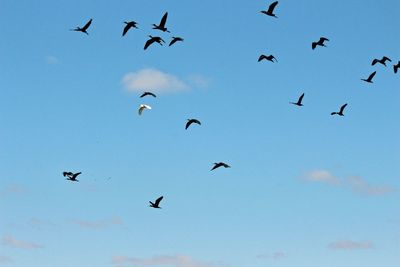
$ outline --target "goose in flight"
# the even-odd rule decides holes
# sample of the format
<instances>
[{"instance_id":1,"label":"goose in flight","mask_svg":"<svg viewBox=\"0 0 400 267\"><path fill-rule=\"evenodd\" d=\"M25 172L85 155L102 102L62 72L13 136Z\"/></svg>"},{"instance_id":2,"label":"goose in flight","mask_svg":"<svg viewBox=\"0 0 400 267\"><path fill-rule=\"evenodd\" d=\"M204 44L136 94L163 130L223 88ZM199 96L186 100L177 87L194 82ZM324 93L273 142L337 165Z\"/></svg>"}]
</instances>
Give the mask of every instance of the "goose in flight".
<instances>
[{"instance_id":1,"label":"goose in flight","mask_svg":"<svg viewBox=\"0 0 400 267\"><path fill-rule=\"evenodd\" d=\"M154 30L155 29L160 30L164 32L168 32L169 34L170 30L169 32L168 30L165 26L167 20L168 14L168 12L166 12L163 16L159 24L160 25L152 24Z\"/></svg>"},{"instance_id":2,"label":"goose in flight","mask_svg":"<svg viewBox=\"0 0 400 267\"><path fill-rule=\"evenodd\" d=\"M87 31L87 30L91 24L92 23L92 19L90 19L82 28L80 27L79 26L74 29L71 29L71 31L79 31L84 33L88 35L89 35Z\"/></svg>"},{"instance_id":3,"label":"goose in flight","mask_svg":"<svg viewBox=\"0 0 400 267\"><path fill-rule=\"evenodd\" d=\"M397 72L400 67L400 61L397 61L399 62L395 65L393 65L394 73L398 73Z\"/></svg>"},{"instance_id":4,"label":"goose in flight","mask_svg":"<svg viewBox=\"0 0 400 267\"><path fill-rule=\"evenodd\" d=\"M155 208L161 209L161 207L159 205L161 201L163 198L163 196L159 197L158 199L156 199L154 203L151 201L149 201L150 205L150 207Z\"/></svg>"},{"instance_id":5,"label":"goose in flight","mask_svg":"<svg viewBox=\"0 0 400 267\"><path fill-rule=\"evenodd\" d=\"M274 62L274 59L277 63L277 59L272 55L269 55L267 56L263 54L259 56L258 61L259 62L263 60L267 60L273 62Z\"/></svg>"},{"instance_id":6,"label":"goose in flight","mask_svg":"<svg viewBox=\"0 0 400 267\"><path fill-rule=\"evenodd\" d=\"M266 15L271 16L277 18L277 16L273 13L275 8L278 4L278 1L276 1L271 4L270 5L268 9L269 10L264 11L266 10L260 11L260 12Z\"/></svg>"},{"instance_id":7,"label":"goose in flight","mask_svg":"<svg viewBox=\"0 0 400 267\"><path fill-rule=\"evenodd\" d=\"M138 111L139 115L141 115L145 109L147 109L151 110L152 109L149 105L143 104L141 104Z\"/></svg>"},{"instance_id":8,"label":"goose in flight","mask_svg":"<svg viewBox=\"0 0 400 267\"><path fill-rule=\"evenodd\" d=\"M199 120L195 119L188 119L186 124L185 129L187 130L190 125L194 123L199 124L197 125L201 125L201 122Z\"/></svg>"},{"instance_id":9,"label":"goose in flight","mask_svg":"<svg viewBox=\"0 0 400 267\"><path fill-rule=\"evenodd\" d=\"M299 98L297 102L289 102L292 104L299 106L303 106L302 101L303 99L305 94L303 93Z\"/></svg>"},{"instance_id":10,"label":"goose in flight","mask_svg":"<svg viewBox=\"0 0 400 267\"><path fill-rule=\"evenodd\" d=\"M145 92L139 97L142 98L146 96L151 96L156 97L156 95L154 93L150 92Z\"/></svg>"},{"instance_id":11,"label":"goose in flight","mask_svg":"<svg viewBox=\"0 0 400 267\"><path fill-rule=\"evenodd\" d=\"M325 47L327 46L323 43L326 41L328 41L330 40L324 37L320 37L320 39L316 42L312 42L312 47L313 51L316 47L317 46L321 46Z\"/></svg>"},{"instance_id":12,"label":"goose in flight","mask_svg":"<svg viewBox=\"0 0 400 267\"><path fill-rule=\"evenodd\" d=\"M76 173L68 172L63 172L63 176L68 178L67 179L67 180L72 181L78 182L79 180L76 179L77 176L81 174L81 172Z\"/></svg>"},{"instance_id":13,"label":"goose in flight","mask_svg":"<svg viewBox=\"0 0 400 267\"><path fill-rule=\"evenodd\" d=\"M347 102L346 104L342 105L339 112L332 112L331 115L335 115L344 116L343 112L346 106L347 106Z\"/></svg>"},{"instance_id":14,"label":"goose in flight","mask_svg":"<svg viewBox=\"0 0 400 267\"><path fill-rule=\"evenodd\" d=\"M373 83L372 79L373 79L376 74L376 71L373 71L375 72L371 73L367 79L360 79L362 80L369 83Z\"/></svg>"},{"instance_id":15,"label":"goose in flight","mask_svg":"<svg viewBox=\"0 0 400 267\"><path fill-rule=\"evenodd\" d=\"M160 37L156 37L158 36L152 37L154 36L149 35L150 39L146 41L144 48L145 51L149 46L155 42L161 44L159 45L164 45L161 43L165 43L165 41Z\"/></svg>"},{"instance_id":16,"label":"goose in flight","mask_svg":"<svg viewBox=\"0 0 400 267\"><path fill-rule=\"evenodd\" d=\"M170 43L169 42L169 46L170 46L177 42L178 41L184 42L183 41L185 40L183 38L179 37L172 37L172 39Z\"/></svg>"},{"instance_id":17,"label":"goose in flight","mask_svg":"<svg viewBox=\"0 0 400 267\"><path fill-rule=\"evenodd\" d=\"M386 68L386 61L392 62L390 61L393 61L389 58L385 56L383 56L382 59L373 59L372 63L370 64L373 66L377 63L379 63L385 66Z\"/></svg>"},{"instance_id":18,"label":"goose in flight","mask_svg":"<svg viewBox=\"0 0 400 267\"><path fill-rule=\"evenodd\" d=\"M134 21L126 22L126 21L124 22L126 25L123 30L122 36L126 36L125 35L131 28L135 28L138 29L137 25L138 23Z\"/></svg>"},{"instance_id":19,"label":"goose in flight","mask_svg":"<svg viewBox=\"0 0 400 267\"><path fill-rule=\"evenodd\" d=\"M218 162L220 163L214 163L214 165L212 169L210 170L212 171L218 168L222 167L226 168L230 168L231 167L227 164L223 162Z\"/></svg>"}]
</instances>

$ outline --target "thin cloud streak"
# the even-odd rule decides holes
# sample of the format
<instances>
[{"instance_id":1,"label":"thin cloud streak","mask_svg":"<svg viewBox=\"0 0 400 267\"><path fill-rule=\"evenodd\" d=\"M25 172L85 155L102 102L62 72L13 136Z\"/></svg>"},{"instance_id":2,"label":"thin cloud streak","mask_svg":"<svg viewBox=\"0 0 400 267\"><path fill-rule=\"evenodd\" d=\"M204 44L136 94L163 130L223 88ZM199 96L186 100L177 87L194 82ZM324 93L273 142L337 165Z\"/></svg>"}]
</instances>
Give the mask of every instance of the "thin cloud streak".
<instances>
[{"instance_id":1,"label":"thin cloud streak","mask_svg":"<svg viewBox=\"0 0 400 267\"><path fill-rule=\"evenodd\" d=\"M195 260L188 256L177 254L179 255L163 255L155 256L148 258L141 258L122 256L114 256L112 259L112 263L119 266L130 266L141 267L162 266L185 267L211 267L215 266L215 264L208 262L203 261Z\"/></svg>"},{"instance_id":2,"label":"thin cloud streak","mask_svg":"<svg viewBox=\"0 0 400 267\"><path fill-rule=\"evenodd\" d=\"M343 241L338 241L330 243L328 246L329 249L334 250L358 250L373 249L376 247L375 246L372 241L358 242L347 240L341 240Z\"/></svg>"},{"instance_id":3,"label":"thin cloud streak","mask_svg":"<svg viewBox=\"0 0 400 267\"><path fill-rule=\"evenodd\" d=\"M270 253L260 254L256 256L259 259L271 259L277 261L277 260L281 260L287 257L287 254L285 252L279 251L275 251L277 252Z\"/></svg>"},{"instance_id":4,"label":"thin cloud streak","mask_svg":"<svg viewBox=\"0 0 400 267\"><path fill-rule=\"evenodd\" d=\"M4 245L16 248L25 249L38 249L43 248L43 245L31 242L30 242L19 240L13 237L14 236L6 235L8 236L3 236L2 241L3 245Z\"/></svg>"},{"instance_id":5,"label":"thin cloud streak","mask_svg":"<svg viewBox=\"0 0 400 267\"><path fill-rule=\"evenodd\" d=\"M123 220L119 218L111 218L113 219L100 220L96 221L78 220L73 220L72 223L77 225L83 228L94 229L100 229L109 227L114 226L122 226L123 224Z\"/></svg>"}]
</instances>

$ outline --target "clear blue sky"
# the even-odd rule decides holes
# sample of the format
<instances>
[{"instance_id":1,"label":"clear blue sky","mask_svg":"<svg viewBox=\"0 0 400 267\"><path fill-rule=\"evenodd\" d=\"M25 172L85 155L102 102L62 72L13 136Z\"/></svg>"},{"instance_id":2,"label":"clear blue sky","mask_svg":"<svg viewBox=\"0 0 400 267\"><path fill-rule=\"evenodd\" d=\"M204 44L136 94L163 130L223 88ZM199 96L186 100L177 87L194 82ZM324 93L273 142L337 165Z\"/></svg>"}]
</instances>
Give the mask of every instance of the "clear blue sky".
<instances>
[{"instance_id":1,"label":"clear blue sky","mask_svg":"<svg viewBox=\"0 0 400 267\"><path fill-rule=\"evenodd\" d=\"M1 43L0 53L0 266L20 267L155 266L191 267L272 267L398 267L400 260L400 140L400 74L394 75L392 65L400 60L399 1L352 0L348 1L280 1L275 11L277 19L260 14L273 1L180 1L176 0L128 1L80 0L57 1L0 0ZM157 90L158 98L139 99L141 90L128 89L122 78L149 69L171 78L173 84ZM169 43L171 36L182 36L185 40L170 47L155 44L144 52L143 47L148 34L162 36ZM167 25L172 34L151 30L151 24L157 23L167 10L169 14ZM61 175L63 171L82 172L79 183L68 182ZM371 66L371 60L386 55L394 61L386 68L381 65ZM121 36L125 20L136 20L140 27ZM311 49L311 43L321 36L330 38L326 48ZM86 35L68 30L83 25L92 17L93 22ZM233 168L210 171L213 161L229 163ZM164 195L160 210L149 208L147 202ZM260 54L273 54L279 62L256 62ZM193 125L186 132L184 128L187 118L198 118L203 125ZM138 116L137 107L144 102L154 108ZM344 117L329 115L348 102ZM377 71L373 85L362 82L373 70ZM289 105L304 92L304 107Z\"/></svg>"}]
</instances>

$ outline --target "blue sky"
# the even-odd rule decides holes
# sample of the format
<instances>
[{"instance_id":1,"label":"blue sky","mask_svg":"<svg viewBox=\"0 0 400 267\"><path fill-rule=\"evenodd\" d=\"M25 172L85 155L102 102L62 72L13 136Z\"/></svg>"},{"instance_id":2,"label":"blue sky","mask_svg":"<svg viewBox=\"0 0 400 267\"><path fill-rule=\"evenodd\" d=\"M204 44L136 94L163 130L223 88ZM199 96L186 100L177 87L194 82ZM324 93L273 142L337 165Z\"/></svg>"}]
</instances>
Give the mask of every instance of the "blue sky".
<instances>
[{"instance_id":1,"label":"blue sky","mask_svg":"<svg viewBox=\"0 0 400 267\"><path fill-rule=\"evenodd\" d=\"M400 228L399 191L400 185L399 122L400 76L393 73L392 65L400 60L398 11L399 1L280 1L276 9L277 19L260 14L273 1L116 1L19 1L1 0L0 17L3 40L0 44L0 172L0 266L30 267L111 266L242 267L246 266L351 267L399 266ZM161 36L169 43L171 36L182 36L185 40L170 47L154 44L144 52L143 47L148 34ZM171 34L151 30L151 24L157 23L167 10L169 14L167 26ZM63 171L82 172L79 183L67 182L62 175ZM139 27L121 38L125 20L136 20ZM386 55L394 61L386 68L381 65L371 66L371 60ZM321 36L330 38L326 48L311 49L311 43ZM86 35L68 30L83 25L92 17L93 22ZM164 195L161 211L149 208L147 202ZM256 62L260 54L273 54L279 62ZM233 168L210 171L213 162L227 162ZM192 125L186 132L184 128L187 118L198 118L203 125ZM156 92L158 97L141 99L138 95L147 90ZM344 117L329 115L348 102ZM139 117L137 110L140 104L149 104L152 108ZM304 92L304 107L289 105ZM361 82L375 69L377 73L372 84Z\"/></svg>"}]
</instances>

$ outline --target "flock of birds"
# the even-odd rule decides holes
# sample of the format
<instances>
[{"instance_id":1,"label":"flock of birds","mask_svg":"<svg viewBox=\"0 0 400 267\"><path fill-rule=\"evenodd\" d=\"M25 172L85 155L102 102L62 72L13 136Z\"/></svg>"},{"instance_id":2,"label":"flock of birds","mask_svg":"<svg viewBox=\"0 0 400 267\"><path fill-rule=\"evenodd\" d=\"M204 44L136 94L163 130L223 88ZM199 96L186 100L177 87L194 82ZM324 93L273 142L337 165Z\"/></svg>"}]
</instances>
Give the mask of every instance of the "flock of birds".
<instances>
[{"instance_id":1,"label":"flock of birds","mask_svg":"<svg viewBox=\"0 0 400 267\"><path fill-rule=\"evenodd\" d=\"M154 30L170 33L170 32L166 26L168 15L167 11L163 16L158 24L152 24ZM145 50L154 43L161 45L166 42L159 36L148 35L149 39L145 42L144 49ZM260 11L261 13L271 17L278 18L274 12L278 4L278 0L269 5L268 9ZM125 26L123 29L122 36L126 35L130 29L138 29L136 21L124 21ZM325 42L329 42L329 39L325 37L320 37L319 40L312 42L311 45L312 50L316 50L317 46L326 47ZM71 172L63 172L63 176L68 180L74 182L78 182L77 178L82 172L73 173ZM70 30L84 33L90 35L87 31L91 25L93 20L91 19L82 27L78 27ZM274 63L278 61L274 55L267 55L261 54L258 59L258 63L264 60ZM378 63L386 67L386 62L393 62L390 58L383 56L382 59L373 59L371 65L374 66ZM160 209L160 203L164 197L162 195L153 202L149 201L151 207ZM185 127L185 131L193 124L201 125L200 121L192 118L187 120ZM216 162L210 171L223 167L226 168L230 168L230 166L223 162ZM344 116L344 110L348 104L346 103L340 107L339 111L331 112L332 115ZM138 111L139 115L142 115L144 110L152 110L151 106L144 104L140 104ZM305 95L303 92L296 102L288 102L299 107L304 106L302 102ZM376 75L376 71L374 71L365 79L360 79L368 83L373 83L373 79ZM172 40L169 42L169 47L177 42L183 42L184 38L172 36ZM153 92L146 91L139 97L142 98L148 96L156 98L156 96ZM393 65L393 69L395 74L397 73L400 67L400 60L398 63Z\"/></svg>"}]
</instances>

